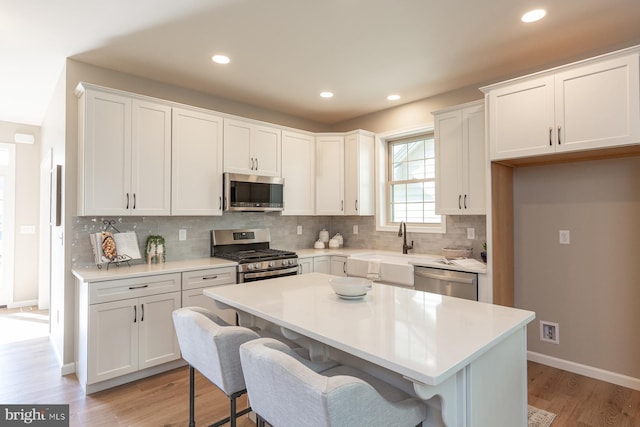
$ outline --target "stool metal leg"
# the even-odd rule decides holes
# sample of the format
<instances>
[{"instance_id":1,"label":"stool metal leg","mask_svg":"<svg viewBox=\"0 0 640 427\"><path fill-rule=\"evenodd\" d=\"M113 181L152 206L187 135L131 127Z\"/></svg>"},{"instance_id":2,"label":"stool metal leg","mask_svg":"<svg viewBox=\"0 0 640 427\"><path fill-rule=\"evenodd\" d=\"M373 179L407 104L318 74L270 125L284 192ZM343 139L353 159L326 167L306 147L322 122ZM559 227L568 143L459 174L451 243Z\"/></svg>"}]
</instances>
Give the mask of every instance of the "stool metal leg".
<instances>
[{"instance_id":1,"label":"stool metal leg","mask_svg":"<svg viewBox=\"0 0 640 427\"><path fill-rule=\"evenodd\" d=\"M189 390L189 427L195 427L195 401L194 397L195 391L195 383L194 370L193 366L189 365L189 377L190 381Z\"/></svg>"}]
</instances>

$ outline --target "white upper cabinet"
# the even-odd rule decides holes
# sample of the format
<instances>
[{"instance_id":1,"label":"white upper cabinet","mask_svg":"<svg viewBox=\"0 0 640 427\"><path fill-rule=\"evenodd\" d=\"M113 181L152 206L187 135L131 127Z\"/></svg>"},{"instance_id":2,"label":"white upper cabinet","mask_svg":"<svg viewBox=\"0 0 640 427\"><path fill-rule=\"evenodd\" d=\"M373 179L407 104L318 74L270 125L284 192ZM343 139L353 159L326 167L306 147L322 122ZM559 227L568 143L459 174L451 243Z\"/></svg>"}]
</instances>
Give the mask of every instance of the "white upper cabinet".
<instances>
[{"instance_id":1,"label":"white upper cabinet","mask_svg":"<svg viewBox=\"0 0 640 427\"><path fill-rule=\"evenodd\" d=\"M284 209L281 215L314 215L315 197L315 138L311 135L288 131L282 131L282 176L284 180Z\"/></svg>"},{"instance_id":2,"label":"white upper cabinet","mask_svg":"<svg viewBox=\"0 0 640 427\"><path fill-rule=\"evenodd\" d=\"M344 192L345 202L344 211L345 215L374 215L375 211L374 196L374 138L373 134L361 131L356 131L345 136L345 188Z\"/></svg>"},{"instance_id":3,"label":"white upper cabinet","mask_svg":"<svg viewBox=\"0 0 640 427\"><path fill-rule=\"evenodd\" d=\"M171 108L165 105L93 88L79 86L77 93L79 97L79 157L78 168L79 174L78 215L168 215L170 211L171 147Z\"/></svg>"},{"instance_id":4,"label":"white upper cabinet","mask_svg":"<svg viewBox=\"0 0 640 427\"><path fill-rule=\"evenodd\" d=\"M436 167L436 213L444 215L486 214L486 183L485 127L484 102L475 102L434 113L435 123Z\"/></svg>"},{"instance_id":5,"label":"white upper cabinet","mask_svg":"<svg viewBox=\"0 0 640 427\"><path fill-rule=\"evenodd\" d=\"M315 176L316 200L316 215L344 215L344 152L344 137L341 135L321 136L316 137L316 172Z\"/></svg>"},{"instance_id":6,"label":"white upper cabinet","mask_svg":"<svg viewBox=\"0 0 640 427\"><path fill-rule=\"evenodd\" d=\"M492 160L508 159L549 154L557 152L567 152L627 145L640 143L640 115L639 64L638 53L607 56L543 73L484 88L489 106L489 120L490 156Z\"/></svg>"},{"instance_id":7,"label":"white upper cabinet","mask_svg":"<svg viewBox=\"0 0 640 427\"><path fill-rule=\"evenodd\" d=\"M281 176L281 130L277 128L259 125L250 122L226 118L224 118L224 171L228 172L255 175L270 176Z\"/></svg>"},{"instance_id":8,"label":"white upper cabinet","mask_svg":"<svg viewBox=\"0 0 640 427\"><path fill-rule=\"evenodd\" d=\"M172 120L172 142L173 146L172 161L172 198L171 215L222 215L222 173L223 151L223 121L222 117L203 111L180 108L174 108Z\"/></svg>"}]
</instances>

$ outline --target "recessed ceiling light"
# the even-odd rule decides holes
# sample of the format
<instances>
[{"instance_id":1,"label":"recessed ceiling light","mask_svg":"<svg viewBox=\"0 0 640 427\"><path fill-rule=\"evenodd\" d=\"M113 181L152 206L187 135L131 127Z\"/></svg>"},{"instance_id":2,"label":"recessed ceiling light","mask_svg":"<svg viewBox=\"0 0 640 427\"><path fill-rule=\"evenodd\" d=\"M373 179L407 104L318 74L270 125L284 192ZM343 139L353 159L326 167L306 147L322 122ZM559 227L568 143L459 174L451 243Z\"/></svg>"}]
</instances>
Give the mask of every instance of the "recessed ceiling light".
<instances>
[{"instance_id":1,"label":"recessed ceiling light","mask_svg":"<svg viewBox=\"0 0 640 427\"><path fill-rule=\"evenodd\" d=\"M224 55L214 55L212 58L213 62L220 64L227 64L230 62L230 58Z\"/></svg>"},{"instance_id":2,"label":"recessed ceiling light","mask_svg":"<svg viewBox=\"0 0 640 427\"><path fill-rule=\"evenodd\" d=\"M387 98L389 101L393 101L398 100L400 99L400 95L396 94L392 94L392 95L387 96Z\"/></svg>"},{"instance_id":3,"label":"recessed ceiling light","mask_svg":"<svg viewBox=\"0 0 640 427\"><path fill-rule=\"evenodd\" d=\"M331 92L327 91L324 91L320 93L320 96L324 98L331 98L335 95Z\"/></svg>"},{"instance_id":4,"label":"recessed ceiling light","mask_svg":"<svg viewBox=\"0 0 640 427\"><path fill-rule=\"evenodd\" d=\"M546 11L542 9L538 9L527 12L521 17L522 22L529 23L537 21L541 19L546 16Z\"/></svg>"}]
</instances>

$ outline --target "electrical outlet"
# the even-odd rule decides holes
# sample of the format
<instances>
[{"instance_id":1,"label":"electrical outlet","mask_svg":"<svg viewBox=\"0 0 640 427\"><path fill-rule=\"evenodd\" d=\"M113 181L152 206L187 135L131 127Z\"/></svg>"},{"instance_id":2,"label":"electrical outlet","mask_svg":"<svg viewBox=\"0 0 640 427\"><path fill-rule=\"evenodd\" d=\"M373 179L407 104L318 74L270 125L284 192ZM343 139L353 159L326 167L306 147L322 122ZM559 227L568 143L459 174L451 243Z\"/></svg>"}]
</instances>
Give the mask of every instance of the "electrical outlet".
<instances>
[{"instance_id":1,"label":"electrical outlet","mask_svg":"<svg viewBox=\"0 0 640 427\"><path fill-rule=\"evenodd\" d=\"M182 241L186 240L187 238L187 230L185 229L179 229L179 240Z\"/></svg>"},{"instance_id":2,"label":"electrical outlet","mask_svg":"<svg viewBox=\"0 0 640 427\"><path fill-rule=\"evenodd\" d=\"M297 235L302 235L302 225L297 225Z\"/></svg>"},{"instance_id":3,"label":"electrical outlet","mask_svg":"<svg viewBox=\"0 0 640 427\"><path fill-rule=\"evenodd\" d=\"M559 243L562 244L566 244L566 245L570 244L570 231L568 230L560 230L559 233Z\"/></svg>"},{"instance_id":4,"label":"electrical outlet","mask_svg":"<svg viewBox=\"0 0 640 427\"><path fill-rule=\"evenodd\" d=\"M473 240L474 238L475 240L475 228L467 228L467 239Z\"/></svg>"},{"instance_id":5,"label":"electrical outlet","mask_svg":"<svg viewBox=\"0 0 640 427\"><path fill-rule=\"evenodd\" d=\"M358 225L353 225L353 234L356 235L357 235L359 231L358 229Z\"/></svg>"},{"instance_id":6,"label":"electrical outlet","mask_svg":"<svg viewBox=\"0 0 640 427\"><path fill-rule=\"evenodd\" d=\"M540 340L546 342L554 343L555 344L559 344L559 327L558 323L556 323L540 320Z\"/></svg>"}]
</instances>

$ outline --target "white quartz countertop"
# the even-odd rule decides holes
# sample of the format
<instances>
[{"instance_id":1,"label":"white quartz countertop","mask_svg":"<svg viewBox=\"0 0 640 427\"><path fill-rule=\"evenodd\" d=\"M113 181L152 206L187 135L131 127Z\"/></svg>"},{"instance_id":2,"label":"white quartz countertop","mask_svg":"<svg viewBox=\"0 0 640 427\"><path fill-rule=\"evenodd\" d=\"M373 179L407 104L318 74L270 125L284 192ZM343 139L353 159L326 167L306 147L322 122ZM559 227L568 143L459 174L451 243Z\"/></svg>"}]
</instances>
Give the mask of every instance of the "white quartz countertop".
<instances>
[{"instance_id":1,"label":"white quartz countertop","mask_svg":"<svg viewBox=\"0 0 640 427\"><path fill-rule=\"evenodd\" d=\"M300 258L304 258L327 255L351 257L356 258L377 259L382 262L413 265L452 270L486 274L487 272L486 264L479 261L474 266L463 266L446 263L443 263L444 259L443 255L417 253L403 254L399 251L386 251L384 250L345 248L333 249L299 249L295 251Z\"/></svg>"},{"instance_id":2,"label":"white quartz countertop","mask_svg":"<svg viewBox=\"0 0 640 427\"><path fill-rule=\"evenodd\" d=\"M198 259L166 262L157 264L134 264L129 266L125 263L119 266L111 265L107 271L106 266L101 269L94 265L85 267L74 268L72 272L74 276L84 282L97 282L110 280L132 278L160 274L175 273L212 268L225 267L234 267L238 264L235 262L213 257L207 257Z\"/></svg>"},{"instance_id":3,"label":"white quartz countertop","mask_svg":"<svg viewBox=\"0 0 640 427\"><path fill-rule=\"evenodd\" d=\"M533 312L374 283L373 288L364 298L357 300L343 300L334 293L328 282L332 276L320 273L303 274L238 285L220 286L203 290L205 295L237 309L291 330L325 344L397 372L415 381L430 385L438 385L505 338L534 319Z\"/></svg>"}]
</instances>

